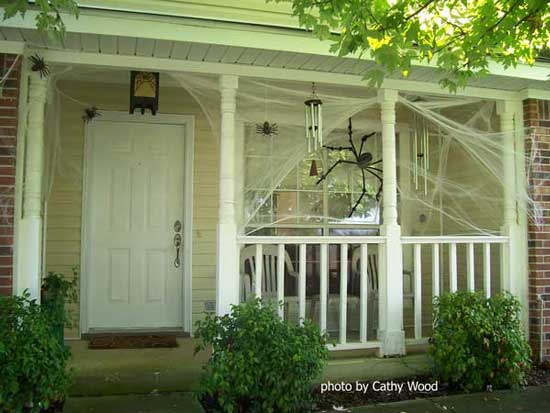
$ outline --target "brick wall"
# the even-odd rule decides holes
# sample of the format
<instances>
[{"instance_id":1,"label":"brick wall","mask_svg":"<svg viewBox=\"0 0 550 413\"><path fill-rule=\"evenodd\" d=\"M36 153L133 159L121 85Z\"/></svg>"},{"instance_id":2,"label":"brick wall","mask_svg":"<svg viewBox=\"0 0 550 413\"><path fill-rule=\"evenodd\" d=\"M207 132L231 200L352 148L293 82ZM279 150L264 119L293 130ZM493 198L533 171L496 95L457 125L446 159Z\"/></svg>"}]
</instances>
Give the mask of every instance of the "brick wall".
<instances>
[{"instance_id":1,"label":"brick wall","mask_svg":"<svg viewBox=\"0 0 550 413\"><path fill-rule=\"evenodd\" d=\"M538 223L530 222L528 227L529 257L529 318L530 340L533 351L533 355L536 360L542 359L550 360L550 112L550 102L529 99L524 102L524 116L525 126L529 128L526 134L526 150L528 154L534 144L537 151L536 156L531 164L529 173L530 177L529 185Z\"/></svg>"},{"instance_id":2,"label":"brick wall","mask_svg":"<svg viewBox=\"0 0 550 413\"><path fill-rule=\"evenodd\" d=\"M12 294L13 256L14 214L16 145L17 127L17 118L20 78L21 58L17 59L17 55L0 54L0 79L5 76L9 69L14 64L10 73L0 87L1 92L0 99L0 295Z\"/></svg>"}]
</instances>

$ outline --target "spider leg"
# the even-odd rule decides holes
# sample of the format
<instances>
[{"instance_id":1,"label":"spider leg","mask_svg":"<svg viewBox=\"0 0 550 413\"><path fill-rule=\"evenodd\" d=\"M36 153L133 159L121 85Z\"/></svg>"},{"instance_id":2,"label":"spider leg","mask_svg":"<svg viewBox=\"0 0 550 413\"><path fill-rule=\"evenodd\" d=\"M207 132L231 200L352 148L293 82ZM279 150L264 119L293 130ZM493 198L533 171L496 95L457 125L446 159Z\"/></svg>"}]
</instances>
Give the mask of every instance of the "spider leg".
<instances>
[{"instance_id":1,"label":"spider leg","mask_svg":"<svg viewBox=\"0 0 550 413\"><path fill-rule=\"evenodd\" d=\"M338 165L342 163L347 163L356 165L356 162L341 159L339 160L338 160L328 169L326 173L322 174L318 181L317 180L316 185L320 184L323 180L325 180L332 170Z\"/></svg>"},{"instance_id":2,"label":"spider leg","mask_svg":"<svg viewBox=\"0 0 550 413\"><path fill-rule=\"evenodd\" d=\"M354 205L348 216L348 218L351 218L354 213L356 209L367 192L366 189L363 189L361 194Z\"/></svg>"},{"instance_id":3,"label":"spider leg","mask_svg":"<svg viewBox=\"0 0 550 413\"><path fill-rule=\"evenodd\" d=\"M361 194L355 203L348 216L349 219L353 215L361 201L365 195L367 191L366 188L366 182L365 173L363 169L361 169L363 186Z\"/></svg>"},{"instance_id":4,"label":"spider leg","mask_svg":"<svg viewBox=\"0 0 550 413\"><path fill-rule=\"evenodd\" d=\"M375 198L377 202L380 200L380 196L383 188L383 180L377 173L370 169L373 169L377 171L380 171L376 168L374 168L368 167L364 170L367 171L377 178L380 182L380 186L375 196Z\"/></svg>"},{"instance_id":5,"label":"spider leg","mask_svg":"<svg viewBox=\"0 0 550 413\"><path fill-rule=\"evenodd\" d=\"M375 133L377 132L373 132L369 134L362 137L361 140L361 144L359 152L360 155L362 152L362 150L364 145L368 139L369 138L377 134Z\"/></svg>"},{"instance_id":6,"label":"spider leg","mask_svg":"<svg viewBox=\"0 0 550 413\"><path fill-rule=\"evenodd\" d=\"M382 159L379 160L374 162L373 162L369 164L369 167L373 167L371 166L382 163Z\"/></svg>"},{"instance_id":7,"label":"spider leg","mask_svg":"<svg viewBox=\"0 0 550 413\"><path fill-rule=\"evenodd\" d=\"M381 169L377 168L375 168L371 166L373 164L371 164L367 166L367 169L371 169L380 173L384 173L383 172Z\"/></svg>"},{"instance_id":8,"label":"spider leg","mask_svg":"<svg viewBox=\"0 0 550 413\"><path fill-rule=\"evenodd\" d=\"M351 147L335 147L323 145L324 148L335 151L339 151L346 150L353 151Z\"/></svg>"},{"instance_id":9,"label":"spider leg","mask_svg":"<svg viewBox=\"0 0 550 413\"><path fill-rule=\"evenodd\" d=\"M352 123L351 116L348 120L348 138L350 145L351 150L357 160L359 159L359 155L353 141L353 136Z\"/></svg>"}]
</instances>

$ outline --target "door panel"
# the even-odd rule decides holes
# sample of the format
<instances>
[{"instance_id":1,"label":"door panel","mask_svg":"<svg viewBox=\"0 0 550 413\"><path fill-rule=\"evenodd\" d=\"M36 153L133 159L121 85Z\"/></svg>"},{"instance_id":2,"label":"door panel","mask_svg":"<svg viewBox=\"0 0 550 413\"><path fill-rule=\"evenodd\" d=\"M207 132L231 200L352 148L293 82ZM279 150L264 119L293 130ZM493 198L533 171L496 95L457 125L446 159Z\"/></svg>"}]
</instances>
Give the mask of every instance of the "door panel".
<instances>
[{"instance_id":1,"label":"door panel","mask_svg":"<svg viewBox=\"0 0 550 413\"><path fill-rule=\"evenodd\" d=\"M88 198L89 224L88 279L89 327L107 329L181 327L183 318L183 278L182 267L175 268L174 223L177 219L183 222L183 200L184 126L130 122L96 121L91 127L90 181Z\"/></svg>"}]
</instances>

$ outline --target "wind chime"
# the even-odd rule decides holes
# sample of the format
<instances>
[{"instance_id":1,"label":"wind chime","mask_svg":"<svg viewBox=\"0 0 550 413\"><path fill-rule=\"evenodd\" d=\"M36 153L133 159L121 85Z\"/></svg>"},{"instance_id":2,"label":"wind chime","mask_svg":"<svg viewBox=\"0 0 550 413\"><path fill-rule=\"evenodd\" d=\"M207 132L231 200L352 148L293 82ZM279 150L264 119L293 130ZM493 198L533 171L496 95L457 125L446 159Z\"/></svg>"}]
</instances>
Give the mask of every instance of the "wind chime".
<instances>
[{"instance_id":1,"label":"wind chime","mask_svg":"<svg viewBox=\"0 0 550 413\"><path fill-rule=\"evenodd\" d=\"M426 197L428 194L428 176L430 165L430 134L429 129L424 118L418 119L416 112L413 116L413 122L414 126L413 133L413 177L415 189L418 192L422 192Z\"/></svg>"},{"instance_id":2,"label":"wind chime","mask_svg":"<svg viewBox=\"0 0 550 413\"><path fill-rule=\"evenodd\" d=\"M323 146L322 112L322 102L316 94L315 89L315 83L312 83L312 93L309 99L304 102L305 106L305 115L306 137L308 152L309 153L315 152L318 148Z\"/></svg>"},{"instance_id":3,"label":"wind chime","mask_svg":"<svg viewBox=\"0 0 550 413\"><path fill-rule=\"evenodd\" d=\"M312 93L308 100L304 101L305 107L306 140L308 149L308 154L310 154L317 151L317 149L323 146L322 112L322 102L315 92L315 84L313 81L312 86ZM314 176L318 175L317 165L315 160L312 160L309 175Z\"/></svg>"}]
</instances>

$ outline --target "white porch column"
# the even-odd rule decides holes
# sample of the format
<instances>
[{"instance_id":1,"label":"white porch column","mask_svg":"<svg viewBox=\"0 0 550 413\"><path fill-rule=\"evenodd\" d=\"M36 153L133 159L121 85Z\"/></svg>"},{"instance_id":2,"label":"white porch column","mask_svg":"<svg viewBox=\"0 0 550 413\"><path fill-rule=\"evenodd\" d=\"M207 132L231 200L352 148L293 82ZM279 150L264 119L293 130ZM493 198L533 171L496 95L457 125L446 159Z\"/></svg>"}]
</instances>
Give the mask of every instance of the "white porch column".
<instances>
[{"instance_id":1,"label":"white porch column","mask_svg":"<svg viewBox=\"0 0 550 413\"><path fill-rule=\"evenodd\" d=\"M501 288L515 294L522 304L524 321L527 321L528 308L527 291L528 276L527 249L527 236L526 201L521 196L522 192L521 187L527 185L525 174L523 128L523 105L521 100L498 101L497 111L500 118L500 129L503 134L503 151L502 155L504 195L502 234L509 237L509 247L502 256Z\"/></svg>"},{"instance_id":2,"label":"white porch column","mask_svg":"<svg viewBox=\"0 0 550 413\"><path fill-rule=\"evenodd\" d=\"M228 314L232 304L239 304L239 250L237 244L237 230L235 184L236 179L235 172L235 155L236 150L235 133L236 125L235 121L236 103L236 96L238 84L238 77L230 75L220 75L219 84L221 99L220 162L219 201L219 218L217 228L217 262L216 285L216 307L218 315Z\"/></svg>"},{"instance_id":3,"label":"white porch column","mask_svg":"<svg viewBox=\"0 0 550 413\"><path fill-rule=\"evenodd\" d=\"M15 293L19 295L28 289L32 298L40 300L42 241L42 181L44 161L44 130L45 108L47 89L47 79L42 77L36 72L31 72L29 76L28 103L28 110L26 130L26 154L24 171L23 188L22 218L19 222L20 228L20 239L18 243L20 262L15 288Z\"/></svg>"},{"instance_id":4,"label":"white porch column","mask_svg":"<svg viewBox=\"0 0 550 413\"><path fill-rule=\"evenodd\" d=\"M381 111L382 133L383 185L383 223L380 234L386 237L386 243L380 255L379 310L379 338L381 342L380 355L388 356L405 354L405 348L403 324L403 258L401 242L401 229L397 221L398 214L397 209L397 180L395 118L395 104L397 100L397 90L381 89L378 95Z\"/></svg>"}]
</instances>

